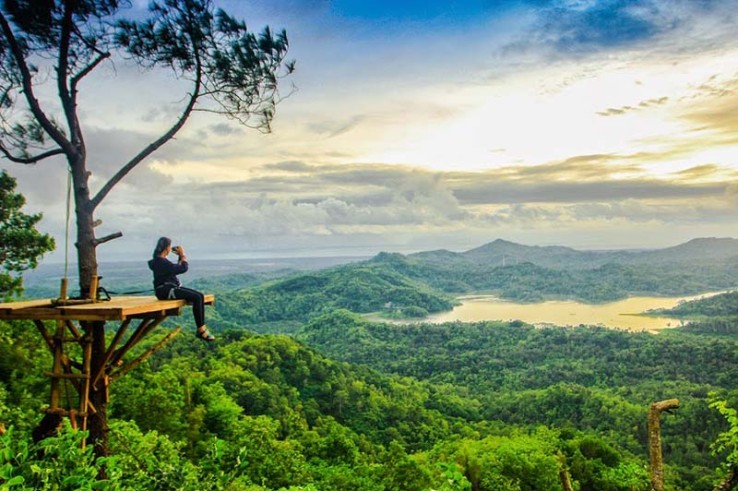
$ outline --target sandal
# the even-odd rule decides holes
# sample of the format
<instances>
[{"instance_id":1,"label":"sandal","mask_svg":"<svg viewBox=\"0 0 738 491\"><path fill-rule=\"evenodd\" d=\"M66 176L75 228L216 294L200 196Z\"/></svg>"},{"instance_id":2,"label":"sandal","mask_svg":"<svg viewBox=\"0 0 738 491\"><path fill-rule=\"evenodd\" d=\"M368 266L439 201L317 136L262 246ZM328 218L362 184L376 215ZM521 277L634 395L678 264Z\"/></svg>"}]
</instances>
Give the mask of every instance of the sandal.
<instances>
[{"instance_id":1,"label":"sandal","mask_svg":"<svg viewBox=\"0 0 738 491\"><path fill-rule=\"evenodd\" d=\"M197 337L205 341L206 341L210 342L215 341L215 337L211 334L206 326L201 326L201 327L197 329L196 334Z\"/></svg>"}]
</instances>

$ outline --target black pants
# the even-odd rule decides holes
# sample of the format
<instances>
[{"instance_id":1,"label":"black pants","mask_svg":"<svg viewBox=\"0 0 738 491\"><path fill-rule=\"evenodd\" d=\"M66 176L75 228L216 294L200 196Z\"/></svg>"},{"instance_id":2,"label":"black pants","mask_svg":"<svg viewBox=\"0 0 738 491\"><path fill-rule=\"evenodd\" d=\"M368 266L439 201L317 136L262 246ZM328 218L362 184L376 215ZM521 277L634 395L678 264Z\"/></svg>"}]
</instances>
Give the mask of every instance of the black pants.
<instances>
[{"instance_id":1,"label":"black pants","mask_svg":"<svg viewBox=\"0 0 738 491\"><path fill-rule=\"evenodd\" d=\"M173 287L171 288L161 287L156 290L156 297L161 300L172 299L182 299L192 304L192 309L194 318L197 328L199 328L205 324L205 309L204 296L201 292L185 287Z\"/></svg>"}]
</instances>

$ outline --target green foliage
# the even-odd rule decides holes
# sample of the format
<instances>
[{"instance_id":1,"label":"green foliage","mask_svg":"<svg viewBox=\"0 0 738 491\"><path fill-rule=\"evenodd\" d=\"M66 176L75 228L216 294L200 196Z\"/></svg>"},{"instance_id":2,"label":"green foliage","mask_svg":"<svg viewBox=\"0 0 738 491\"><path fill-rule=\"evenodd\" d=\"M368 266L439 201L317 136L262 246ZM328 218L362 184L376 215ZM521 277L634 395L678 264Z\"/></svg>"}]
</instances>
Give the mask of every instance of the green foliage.
<instances>
[{"instance_id":1,"label":"green foliage","mask_svg":"<svg viewBox=\"0 0 738 491\"><path fill-rule=\"evenodd\" d=\"M715 334L732 336L738 333L738 290L705 297L690 301L682 302L674 308L654 311L655 314L691 320L686 327L689 332L698 334L702 333L711 335Z\"/></svg>"},{"instance_id":2,"label":"green foliage","mask_svg":"<svg viewBox=\"0 0 738 491\"><path fill-rule=\"evenodd\" d=\"M135 422L117 420L112 423L110 443L112 457L107 461L106 469L111 481L119 483L123 489L158 489L163 490L194 489L215 489L199 486L199 480L202 476L199 466L183 458L181 453L185 442L175 442L169 437L156 431L142 432Z\"/></svg>"},{"instance_id":3,"label":"green foliage","mask_svg":"<svg viewBox=\"0 0 738 491\"><path fill-rule=\"evenodd\" d=\"M645 333L631 333L603 328L561 328L539 329L530 326L498 322L393 325L368 321L345 311L336 311L307 323L297 337L332 358L359 364L367 364L380 371L410 376L438 383L452 383L473 388L485 394L502 389L533 389L550 387L561 382L600 387L633 387L646 380L682 380L697 384L711 384L722 387L737 388L738 382L732 374L732 368L738 364L737 340L715 338L700 340L678 335L656 336ZM666 358L670 359L668 364L661 361Z\"/></svg>"},{"instance_id":4,"label":"green foliage","mask_svg":"<svg viewBox=\"0 0 738 491\"><path fill-rule=\"evenodd\" d=\"M22 292L22 277L15 277L10 273L16 273L35 268L40 257L47 252L52 251L55 246L53 238L47 234L41 234L35 227L42 218L41 214L26 215L21 210L25 204L25 198L15 191L17 181L2 170L0 174L0 300Z\"/></svg>"},{"instance_id":5,"label":"green foliage","mask_svg":"<svg viewBox=\"0 0 738 491\"><path fill-rule=\"evenodd\" d=\"M718 436L711 448L713 453L720 455L725 455L725 467L728 469L734 469L738 468L738 412L734 407L730 407L726 401L718 399L716 394L712 394L710 407L715 409L725 418L729 425L729 428Z\"/></svg>"},{"instance_id":6,"label":"green foliage","mask_svg":"<svg viewBox=\"0 0 738 491\"><path fill-rule=\"evenodd\" d=\"M73 431L67 423L58 437L45 439L38 444L30 445L10 428L4 435L0 435L0 488L5 489L24 489L64 491L103 489L118 489L115 485L110 485L97 477L105 460L94 458L91 447L81 448L82 443L86 436L85 432Z\"/></svg>"},{"instance_id":7,"label":"green foliage","mask_svg":"<svg viewBox=\"0 0 738 491\"><path fill-rule=\"evenodd\" d=\"M697 316L702 317L715 317L734 316L738 315L738 290L724 293L681 303L674 308L661 311L662 313L670 316L685 317L693 317Z\"/></svg>"}]
</instances>

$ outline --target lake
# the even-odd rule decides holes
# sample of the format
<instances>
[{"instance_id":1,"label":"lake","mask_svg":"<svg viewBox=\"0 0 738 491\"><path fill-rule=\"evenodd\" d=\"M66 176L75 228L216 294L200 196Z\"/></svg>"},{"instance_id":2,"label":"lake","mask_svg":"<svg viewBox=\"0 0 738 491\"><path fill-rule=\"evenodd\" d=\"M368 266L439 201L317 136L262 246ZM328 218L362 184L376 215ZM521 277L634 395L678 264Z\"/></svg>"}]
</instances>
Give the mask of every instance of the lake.
<instances>
[{"instance_id":1,"label":"lake","mask_svg":"<svg viewBox=\"0 0 738 491\"><path fill-rule=\"evenodd\" d=\"M549 301L531 304L525 304L508 301L489 295L479 295L459 297L461 304L450 311L431 315L421 321L425 322L438 323L456 321L469 322L493 320L519 320L535 325L577 326L581 324L588 325L601 325L606 327L636 331L656 331L679 326L682 321L675 319L637 315L648 310L675 307L679 302L713 295L713 293L687 297L632 297L619 301L601 304L587 304L571 300L557 301Z\"/></svg>"}]
</instances>

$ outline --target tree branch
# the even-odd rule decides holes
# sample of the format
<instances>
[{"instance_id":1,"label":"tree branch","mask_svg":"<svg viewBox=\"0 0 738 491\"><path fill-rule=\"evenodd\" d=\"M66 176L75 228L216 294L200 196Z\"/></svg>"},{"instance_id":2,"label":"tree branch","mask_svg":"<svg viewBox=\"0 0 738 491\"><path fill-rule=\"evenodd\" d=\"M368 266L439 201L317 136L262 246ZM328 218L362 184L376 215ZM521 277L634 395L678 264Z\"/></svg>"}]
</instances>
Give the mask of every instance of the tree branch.
<instances>
[{"instance_id":1,"label":"tree branch","mask_svg":"<svg viewBox=\"0 0 738 491\"><path fill-rule=\"evenodd\" d=\"M117 183L121 181L134 167L175 136L184 125L191 114L200 96L200 92L202 77L202 69L199 57L196 57L196 76L194 82L194 90L190 97L189 102L174 125L159 138L146 147L118 171L100 190L90 202L91 208L93 211L107 195Z\"/></svg>"},{"instance_id":2,"label":"tree branch","mask_svg":"<svg viewBox=\"0 0 738 491\"><path fill-rule=\"evenodd\" d=\"M119 238L123 236L122 232L117 232L103 237L94 239L94 246L96 246L109 241Z\"/></svg>"},{"instance_id":3,"label":"tree branch","mask_svg":"<svg viewBox=\"0 0 738 491\"><path fill-rule=\"evenodd\" d=\"M70 93L70 89L67 85L67 78L69 70L69 51L71 40L73 25L73 8L66 2L65 7L59 44L59 52L57 64L57 88L67 122L73 146L80 143L80 129L76 115L74 95Z\"/></svg>"},{"instance_id":4,"label":"tree branch","mask_svg":"<svg viewBox=\"0 0 738 491\"><path fill-rule=\"evenodd\" d=\"M38 101L35 96L33 88L32 77L28 66L25 61L23 52L15 36L9 23L4 14L0 10L0 28L10 48L13 58L18 66L21 77L24 94L30 109L34 116L49 135L61 148L65 154L74 154L74 148L70 141L54 125L42 110Z\"/></svg>"},{"instance_id":5,"label":"tree branch","mask_svg":"<svg viewBox=\"0 0 738 491\"><path fill-rule=\"evenodd\" d=\"M64 150L60 148L55 149L47 151L38 155L30 157L17 157L13 155L0 143L0 152L9 160L16 163L25 164L34 164L40 161L53 156L65 154Z\"/></svg>"},{"instance_id":6,"label":"tree branch","mask_svg":"<svg viewBox=\"0 0 738 491\"><path fill-rule=\"evenodd\" d=\"M78 73L71 78L71 89L73 95L77 92L77 86L80 81L93 70L103 61L112 55L109 53L101 53L97 58L86 67Z\"/></svg>"}]
</instances>

